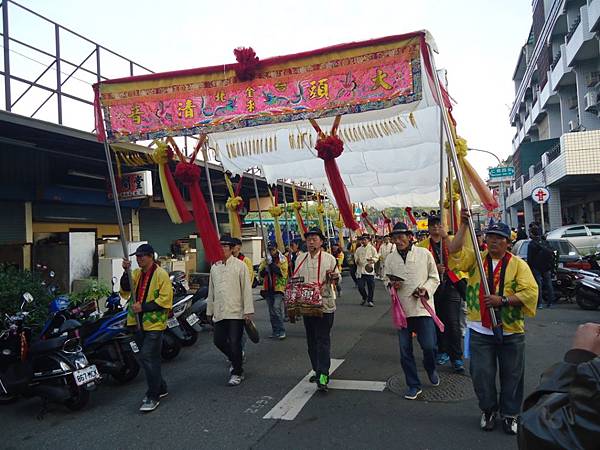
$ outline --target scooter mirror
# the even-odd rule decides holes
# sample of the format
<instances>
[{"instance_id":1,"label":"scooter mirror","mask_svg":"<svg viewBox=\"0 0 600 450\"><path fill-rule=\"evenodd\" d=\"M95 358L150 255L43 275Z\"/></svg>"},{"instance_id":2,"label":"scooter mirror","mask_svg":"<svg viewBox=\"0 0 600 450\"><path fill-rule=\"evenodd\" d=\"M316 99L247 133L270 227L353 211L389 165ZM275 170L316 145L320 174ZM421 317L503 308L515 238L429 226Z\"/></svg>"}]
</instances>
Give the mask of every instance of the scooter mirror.
<instances>
[{"instance_id":1,"label":"scooter mirror","mask_svg":"<svg viewBox=\"0 0 600 450\"><path fill-rule=\"evenodd\" d=\"M32 295L28 292L25 292L23 295L23 300L27 303L32 303L34 299Z\"/></svg>"}]
</instances>

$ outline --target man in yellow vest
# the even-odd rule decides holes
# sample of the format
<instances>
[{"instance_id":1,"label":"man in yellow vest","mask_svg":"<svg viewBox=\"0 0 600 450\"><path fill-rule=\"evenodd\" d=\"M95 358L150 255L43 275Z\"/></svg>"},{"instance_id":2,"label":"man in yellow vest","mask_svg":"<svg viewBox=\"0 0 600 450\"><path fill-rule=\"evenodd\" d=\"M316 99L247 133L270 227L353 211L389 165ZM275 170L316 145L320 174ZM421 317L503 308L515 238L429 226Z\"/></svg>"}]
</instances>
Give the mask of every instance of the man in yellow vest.
<instances>
[{"instance_id":1,"label":"man in yellow vest","mask_svg":"<svg viewBox=\"0 0 600 450\"><path fill-rule=\"evenodd\" d=\"M524 316L535 317L538 294L538 286L527 263L507 250L511 239L511 231L507 224L499 222L489 227L485 232L488 249L481 254L490 291L489 295L485 294L473 247L464 245L468 229L469 211L462 211L461 224L454 241L458 250L451 254L455 269L469 273L467 295L467 324L470 334L471 376L482 414L480 424L481 430L490 431L494 429L498 412L502 418L505 434L517 435L518 416L523 402L525 339ZM502 326L501 335L495 336L492 327L492 313ZM495 382L498 374L500 383L500 396Z\"/></svg>"},{"instance_id":2,"label":"man in yellow vest","mask_svg":"<svg viewBox=\"0 0 600 450\"><path fill-rule=\"evenodd\" d=\"M168 395L167 386L161 374L161 352L163 333L166 328L167 318L172 307L173 297L173 289L168 273L155 262L155 253L150 244L141 244L134 254L139 268L133 271L133 287L135 294L135 302L130 299L128 305L127 326L137 326L135 339L140 351L139 358L145 373L148 389L140 408L141 412L150 412L158 407L160 398ZM122 298L129 298L132 287L127 272L131 265L130 259L123 259L122 265L125 270L120 282Z\"/></svg>"}]
</instances>

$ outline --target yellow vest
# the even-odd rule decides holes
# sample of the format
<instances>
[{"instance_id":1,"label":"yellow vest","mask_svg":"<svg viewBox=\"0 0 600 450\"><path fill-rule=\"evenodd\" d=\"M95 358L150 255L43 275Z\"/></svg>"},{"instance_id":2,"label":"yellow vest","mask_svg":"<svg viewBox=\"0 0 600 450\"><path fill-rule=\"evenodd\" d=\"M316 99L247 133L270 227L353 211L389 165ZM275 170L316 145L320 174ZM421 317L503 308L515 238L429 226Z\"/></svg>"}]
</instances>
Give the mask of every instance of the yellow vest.
<instances>
[{"instance_id":1,"label":"yellow vest","mask_svg":"<svg viewBox=\"0 0 600 450\"><path fill-rule=\"evenodd\" d=\"M173 290L171 281L168 273L163 269L157 266L147 288L146 303L150 303L155 302L164 309L142 313L142 326L144 331L160 331L165 330L169 311L172 307L173 301ZM132 299L130 299L130 292L126 291L120 291L123 298L129 299L128 306L127 325L132 326L136 325L136 316L131 307ZM141 269L135 269L133 273L133 290L137 289L138 282L141 275Z\"/></svg>"},{"instance_id":2,"label":"yellow vest","mask_svg":"<svg viewBox=\"0 0 600 450\"><path fill-rule=\"evenodd\" d=\"M511 333L524 333L524 316L535 317L538 298L538 286L527 263L513 254L506 268L504 288L504 296L516 295L523 304L522 306L509 306L501 308L501 317L504 331ZM456 268L468 273L467 299L467 320L472 321L481 321L479 297L481 277L472 248L465 247L460 251L450 255ZM487 255L487 250L480 253L484 262Z\"/></svg>"}]
</instances>

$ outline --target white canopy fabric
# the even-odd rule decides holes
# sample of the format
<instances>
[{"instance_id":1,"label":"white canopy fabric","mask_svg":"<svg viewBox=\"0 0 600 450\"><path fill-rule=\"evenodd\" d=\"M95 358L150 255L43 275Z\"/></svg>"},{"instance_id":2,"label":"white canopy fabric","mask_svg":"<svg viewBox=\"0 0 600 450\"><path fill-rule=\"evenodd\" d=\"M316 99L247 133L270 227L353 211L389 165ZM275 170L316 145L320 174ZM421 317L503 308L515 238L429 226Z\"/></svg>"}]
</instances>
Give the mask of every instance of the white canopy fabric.
<instances>
[{"instance_id":1,"label":"white canopy fabric","mask_svg":"<svg viewBox=\"0 0 600 450\"><path fill-rule=\"evenodd\" d=\"M435 101L423 69L422 96L420 101L385 109L342 116L338 135L344 142L344 152L336 160L352 202L359 202L378 209L389 207L420 206L439 206L440 154L440 109ZM322 160L318 158L314 148L318 133L305 121L209 134L209 143L216 149L224 168L235 174L240 174L252 167L260 167L269 183L275 184L277 180L286 179L311 183L317 189L328 189L329 198L333 199L329 187ZM266 152L253 155L251 151L231 153L225 150L252 140L270 139L274 136L273 146ZM323 131L328 131L333 123L333 117L317 120ZM394 120L396 132L388 134L382 131L384 123Z\"/></svg>"}]
</instances>

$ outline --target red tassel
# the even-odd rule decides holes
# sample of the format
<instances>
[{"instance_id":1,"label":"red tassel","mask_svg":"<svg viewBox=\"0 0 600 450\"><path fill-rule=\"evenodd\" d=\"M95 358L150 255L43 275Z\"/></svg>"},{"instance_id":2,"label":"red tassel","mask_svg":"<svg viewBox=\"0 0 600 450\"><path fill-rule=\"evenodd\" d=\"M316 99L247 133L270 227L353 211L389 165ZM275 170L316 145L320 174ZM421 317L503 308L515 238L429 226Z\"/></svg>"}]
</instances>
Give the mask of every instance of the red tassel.
<instances>
[{"instance_id":1,"label":"red tassel","mask_svg":"<svg viewBox=\"0 0 600 450\"><path fill-rule=\"evenodd\" d=\"M249 81L254 79L259 65L259 59L256 55L255 51L250 47L247 48L243 47L234 48L234 54L239 65L235 69L237 78L241 81Z\"/></svg>"},{"instance_id":2,"label":"red tassel","mask_svg":"<svg viewBox=\"0 0 600 450\"><path fill-rule=\"evenodd\" d=\"M335 159L343 153L343 141L336 136L328 136L319 138L315 147L318 153L318 157L324 160L325 171L333 194L346 227L354 231L358 230L360 226L355 220L346 186L343 182L338 166Z\"/></svg>"},{"instance_id":3,"label":"red tassel","mask_svg":"<svg viewBox=\"0 0 600 450\"><path fill-rule=\"evenodd\" d=\"M205 252L206 260L211 263L215 263L223 259L223 254L219 239L214 225L210 217L209 211L199 185L200 175L200 168L194 164L181 162L176 166L175 176L183 183L189 187L194 213L196 228L200 236Z\"/></svg>"}]
</instances>

